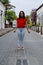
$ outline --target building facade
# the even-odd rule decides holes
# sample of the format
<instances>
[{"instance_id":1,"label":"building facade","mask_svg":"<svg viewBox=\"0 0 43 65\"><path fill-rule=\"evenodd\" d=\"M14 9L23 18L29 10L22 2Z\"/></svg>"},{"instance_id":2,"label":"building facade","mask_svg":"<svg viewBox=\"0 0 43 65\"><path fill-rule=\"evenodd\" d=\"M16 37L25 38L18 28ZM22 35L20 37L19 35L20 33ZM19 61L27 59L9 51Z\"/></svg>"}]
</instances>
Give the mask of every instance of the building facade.
<instances>
[{"instance_id":1,"label":"building facade","mask_svg":"<svg viewBox=\"0 0 43 65\"><path fill-rule=\"evenodd\" d=\"M40 23L41 26L43 26L43 4L36 9L37 15L37 23Z\"/></svg>"},{"instance_id":2,"label":"building facade","mask_svg":"<svg viewBox=\"0 0 43 65\"><path fill-rule=\"evenodd\" d=\"M5 22L4 17L5 11L5 7L0 1L0 29L4 29L5 27L5 23L4 25Z\"/></svg>"}]
</instances>

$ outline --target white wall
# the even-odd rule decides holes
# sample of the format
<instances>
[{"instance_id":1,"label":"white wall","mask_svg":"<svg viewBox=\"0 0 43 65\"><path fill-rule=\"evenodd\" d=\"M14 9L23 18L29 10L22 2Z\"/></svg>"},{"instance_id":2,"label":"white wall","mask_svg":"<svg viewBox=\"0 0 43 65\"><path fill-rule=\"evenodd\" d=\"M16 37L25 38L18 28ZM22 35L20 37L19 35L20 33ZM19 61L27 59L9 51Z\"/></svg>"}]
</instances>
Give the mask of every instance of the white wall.
<instances>
[{"instance_id":1,"label":"white wall","mask_svg":"<svg viewBox=\"0 0 43 65\"><path fill-rule=\"evenodd\" d=\"M0 29L5 27L4 22L4 15L5 9L4 5L0 2L0 11L1 9L0 13L1 15L1 11L3 11L2 14L3 12L2 16L2 20L0 15L0 19ZM2 22L2 26L1 24Z\"/></svg>"},{"instance_id":2,"label":"white wall","mask_svg":"<svg viewBox=\"0 0 43 65\"><path fill-rule=\"evenodd\" d=\"M38 15L43 12L43 7L41 7L37 12Z\"/></svg>"},{"instance_id":3,"label":"white wall","mask_svg":"<svg viewBox=\"0 0 43 65\"><path fill-rule=\"evenodd\" d=\"M43 17L42 19L43 11L43 7L41 7L37 12L37 17L38 15L37 20L37 22L40 22L40 25L43 25Z\"/></svg>"}]
</instances>

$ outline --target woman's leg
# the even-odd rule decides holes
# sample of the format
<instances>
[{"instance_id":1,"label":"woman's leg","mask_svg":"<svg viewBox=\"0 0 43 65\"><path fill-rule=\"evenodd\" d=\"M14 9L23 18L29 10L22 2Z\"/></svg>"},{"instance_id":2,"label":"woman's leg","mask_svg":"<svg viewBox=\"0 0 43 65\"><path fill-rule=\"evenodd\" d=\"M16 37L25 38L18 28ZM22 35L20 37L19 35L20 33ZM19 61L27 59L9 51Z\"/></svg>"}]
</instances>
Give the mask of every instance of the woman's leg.
<instances>
[{"instance_id":1,"label":"woman's leg","mask_svg":"<svg viewBox=\"0 0 43 65\"><path fill-rule=\"evenodd\" d=\"M23 45L23 41L25 33L25 29L23 28L21 28L17 30L18 37L19 41L19 44L18 44L21 48Z\"/></svg>"},{"instance_id":2,"label":"woman's leg","mask_svg":"<svg viewBox=\"0 0 43 65\"><path fill-rule=\"evenodd\" d=\"M19 43L18 44L19 48L21 45L21 29L17 29L18 39Z\"/></svg>"},{"instance_id":3,"label":"woman's leg","mask_svg":"<svg viewBox=\"0 0 43 65\"><path fill-rule=\"evenodd\" d=\"M23 41L25 34L25 30L26 29L22 28L21 37L21 47L23 47Z\"/></svg>"}]
</instances>

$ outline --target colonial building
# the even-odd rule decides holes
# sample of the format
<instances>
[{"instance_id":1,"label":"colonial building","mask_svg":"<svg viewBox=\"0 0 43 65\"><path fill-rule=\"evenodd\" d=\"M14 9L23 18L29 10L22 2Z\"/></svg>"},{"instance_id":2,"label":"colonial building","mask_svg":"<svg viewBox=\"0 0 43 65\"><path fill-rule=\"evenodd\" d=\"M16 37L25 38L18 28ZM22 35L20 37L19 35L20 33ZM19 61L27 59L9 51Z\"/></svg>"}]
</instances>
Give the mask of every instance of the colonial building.
<instances>
[{"instance_id":1,"label":"colonial building","mask_svg":"<svg viewBox=\"0 0 43 65\"><path fill-rule=\"evenodd\" d=\"M40 23L41 26L43 26L43 4L41 5L36 9L37 15L37 23Z\"/></svg>"},{"instance_id":2,"label":"colonial building","mask_svg":"<svg viewBox=\"0 0 43 65\"><path fill-rule=\"evenodd\" d=\"M5 23L4 19L5 7L0 1L0 29L4 28L3 29L6 27L5 26L4 21Z\"/></svg>"}]
</instances>

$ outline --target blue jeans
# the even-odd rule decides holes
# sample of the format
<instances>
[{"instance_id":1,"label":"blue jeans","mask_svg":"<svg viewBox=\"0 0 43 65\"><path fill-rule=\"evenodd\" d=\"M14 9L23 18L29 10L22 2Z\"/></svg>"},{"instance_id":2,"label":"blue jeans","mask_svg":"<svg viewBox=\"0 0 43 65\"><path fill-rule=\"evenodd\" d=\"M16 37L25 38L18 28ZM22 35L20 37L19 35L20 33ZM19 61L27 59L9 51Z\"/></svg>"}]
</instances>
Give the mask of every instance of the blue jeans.
<instances>
[{"instance_id":1,"label":"blue jeans","mask_svg":"<svg viewBox=\"0 0 43 65\"><path fill-rule=\"evenodd\" d=\"M25 28L18 28L17 31L17 33L19 41L19 46L23 46L23 41L25 33Z\"/></svg>"}]
</instances>

